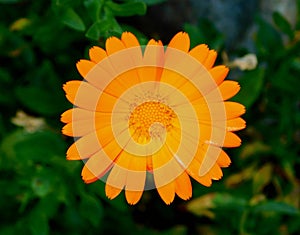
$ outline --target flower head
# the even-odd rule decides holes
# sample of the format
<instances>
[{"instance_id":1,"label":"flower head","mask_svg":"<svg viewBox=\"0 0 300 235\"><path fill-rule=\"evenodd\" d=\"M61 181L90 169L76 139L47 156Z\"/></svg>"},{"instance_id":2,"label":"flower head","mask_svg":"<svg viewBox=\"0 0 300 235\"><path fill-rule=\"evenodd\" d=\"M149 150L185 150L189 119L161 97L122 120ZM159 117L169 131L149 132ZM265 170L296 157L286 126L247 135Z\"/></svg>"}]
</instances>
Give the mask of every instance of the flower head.
<instances>
[{"instance_id":1,"label":"flower head","mask_svg":"<svg viewBox=\"0 0 300 235\"><path fill-rule=\"evenodd\" d=\"M114 199L124 188L126 198L129 204L134 204L139 201L144 190L156 188L163 201L168 205L172 202L176 194L185 201L193 195L190 176L203 185L210 186L213 180L219 180L222 176L221 167L227 167L231 162L227 154L223 151L222 147L238 147L242 141L233 132L245 128L245 121L240 117L245 111L244 105L226 100L234 96L241 89L236 81L224 81L229 69L222 65L213 67L217 54L203 43L190 50L190 42L188 34L181 32L173 37L166 49L160 41L151 40L142 48L133 33L124 32L120 39L113 37L106 40L106 50L99 47L92 47L89 52L90 60L80 60L76 67L85 80L67 82L64 87L67 99L75 106L62 114L61 121L66 123L62 131L65 135L77 138L67 151L67 160L83 160L85 164L82 171L82 178L87 184L100 179L106 182L105 192L108 197Z\"/></svg>"}]
</instances>

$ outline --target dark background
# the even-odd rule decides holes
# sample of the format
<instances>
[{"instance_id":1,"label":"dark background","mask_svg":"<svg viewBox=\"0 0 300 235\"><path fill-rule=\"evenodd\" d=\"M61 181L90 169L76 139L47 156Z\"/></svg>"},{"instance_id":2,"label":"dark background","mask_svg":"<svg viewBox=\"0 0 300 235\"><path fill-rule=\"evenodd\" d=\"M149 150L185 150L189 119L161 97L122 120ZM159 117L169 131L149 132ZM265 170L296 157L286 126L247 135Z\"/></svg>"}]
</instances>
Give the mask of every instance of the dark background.
<instances>
[{"instance_id":1,"label":"dark background","mask_svg":"<svg viewBox=\"0 0 300 235\"><path fill-rule=\"evenodd\" d=\"M0 234L6 235L19 233L36 235L49 234L215 234L283 234L300 234L300 153L300 97L299 93L300 51L300 0L270 0L189 1L135 0L120 1L102 0L54 0L50 1L10 0L0 0L0 195ZM113 201L108 200L104 193L104 183L100 181L87 185L82 182L80 174L83 163L79 161L66 161L65 152L73 140L61 135L60 113L73 106L65 100L62 84L70 80L81 79L74 64L81 58L87 58L87 50L93 45L103 46L106 38L113 35L120 36L123 31L130 31L136 34L143 45L150 38L162 39L166 45L174 34L182 30L189 32L192 46L203 42L219 52L217 64L224 63L232 67L228 79L238 80L243 88L234 99L248 107L244 117L247 122L247 128L239 133L244 143L237 149L226 149L232 160L231 166L223 170L224 178L207 188L193 181L193 198L189 201L176 200L169 206L165 205L155 190L145 192L140 202L132 207L126 203L123 193ZM241 70L229 62L250 53L258 58L258 65L250 70Z\"/></svg>"}]
</instances>

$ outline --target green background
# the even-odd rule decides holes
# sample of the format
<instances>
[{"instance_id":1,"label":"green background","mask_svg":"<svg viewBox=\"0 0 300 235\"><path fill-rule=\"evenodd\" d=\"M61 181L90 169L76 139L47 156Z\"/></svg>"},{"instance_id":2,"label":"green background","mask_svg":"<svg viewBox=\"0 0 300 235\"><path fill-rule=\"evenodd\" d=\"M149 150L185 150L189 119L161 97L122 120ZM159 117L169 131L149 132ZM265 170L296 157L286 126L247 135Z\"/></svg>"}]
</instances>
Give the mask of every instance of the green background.
<instances>
[{"instance_id":1,"label":"green background","mask_svg":"<svg viewBox=\"0 0 300 235\"><path fill-rule=\"evenodd\" d=\"M66 161L65 152L73 140L62 135L60 131L63 125L59 121L61 113L72 106L65 98L61 85L67 81L81 78L76 70L75 63L82 58L87 58L88 48L94 45L104 46L105 39L111 35L120 36L123 31L131 31L136 34L143 45L152 36L159 40L160 35L153 31L144 30L138 31L136 24L125 24L125 19L137 15L144 15L147 20L147 8L160 4L163 0L128 0L124 1L98 0L54 0L50 1L0 0L0 196L0 234L31 234L35 235L58 234L170 234L178 235L191 234L283 234L300 234L300 146L300 18L298 13L295 26L291 26L284 16L277 12L273 12L273 23L266 22L259 14L254 18L258 33L252 38L259 63L256 69L249 71L232 70L228 79L237 79L241 85L241 92L233 99L246 105L247 113L243 116L247 122L247 128L239 133L243 141L241 148L227 150L233 162L230 167L224 170L224 176L222 180L214 182L212 187L207 188L193 181L193 198L186 202L177 198L170 206L165 205L154 190L145 192L140 202L134 206L129 206L125 201L123 193L111 202L104 194L104 183L100 181L87 185L82 182L80 174L83 163L79 161ZM184 30L190 34L192 46L201 43L206 43L220 53L226 51L223 35L208 20L200 20L197 25L186 24L177 31ZM238 48L229 53L237 57L249 52L243 48ZM15 116L20 109L29 116ZM170 39L174 35L163 35ZM297 7L299 12L300 4L298 0Z\"/></svg>"}]
</instances>

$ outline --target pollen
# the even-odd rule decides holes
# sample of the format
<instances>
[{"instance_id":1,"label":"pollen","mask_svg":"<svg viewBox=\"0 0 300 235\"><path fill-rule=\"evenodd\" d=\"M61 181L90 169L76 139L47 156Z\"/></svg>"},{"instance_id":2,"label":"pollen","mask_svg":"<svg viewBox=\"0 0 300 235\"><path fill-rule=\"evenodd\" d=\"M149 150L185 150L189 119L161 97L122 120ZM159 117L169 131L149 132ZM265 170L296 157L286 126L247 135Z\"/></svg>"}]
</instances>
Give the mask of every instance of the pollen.
<instances>
[{"instance_id":1,"label":"pollen","mask_svg":"<svg viewBox=\"0 0 300 235\"><path fill-rule=\"evenodd\" d=\"M163 103L156 101L148 101L150 102L145 102L139 105L131 112L129 120L129 126L130 132L133 138L136 142L141 144L145 144L149 142L151 138L161 138L163 131L170 131L174 126L174 122L177 117L174 111L170 107Z\"/></svg>"}]
</instances>

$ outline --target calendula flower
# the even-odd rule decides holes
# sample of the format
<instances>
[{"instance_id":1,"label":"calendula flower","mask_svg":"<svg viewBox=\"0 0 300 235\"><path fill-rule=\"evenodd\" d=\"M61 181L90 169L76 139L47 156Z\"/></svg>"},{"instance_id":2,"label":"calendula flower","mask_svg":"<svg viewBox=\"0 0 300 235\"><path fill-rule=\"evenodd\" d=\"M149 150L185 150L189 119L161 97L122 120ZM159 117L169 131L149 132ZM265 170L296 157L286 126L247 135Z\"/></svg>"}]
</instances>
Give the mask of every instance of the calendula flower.
<instances>
[{"instance_id":1,"label":"calendula flower","mask_svg":"<svg viewBox=\"0 0 300 235\"><path fill-rule=\"evenodd\" d=\"M156 188L163 201L168 205L174 200L175 194L186 201L192 196L191 177L203 185L210 186L213 180L219 180L222 176L221 167L227 167L231 161L227 154L223 151L222 147L238 147L241 143L240 138L232 132L245 128L245 121L240 117L245 111L244 105L226 100L234 96L241 89L236 81L224 81L229 69L222 65L213 67L217 54L203 43L190 50L190 40L188 34L181 32L175 35L165 49L161 41L150 40L146 46L142 47L135 36L126 31L120 38L112 37L106 40L106 50L99 47L92 47L89 51L90 60L80 60L76 65L84 81L69 81L63 87L67 98L75 107L62 114L61 121L66 123L62 131L65 135L76 137L74 144L67 151L67 160L83 160L85 164L82 171L82 178L87 184L100 179L106 182L105 190L108 198L113 199L124 189L126 198L129 204L137 204L145 190Z\"/></svg>"}]
</instances>

